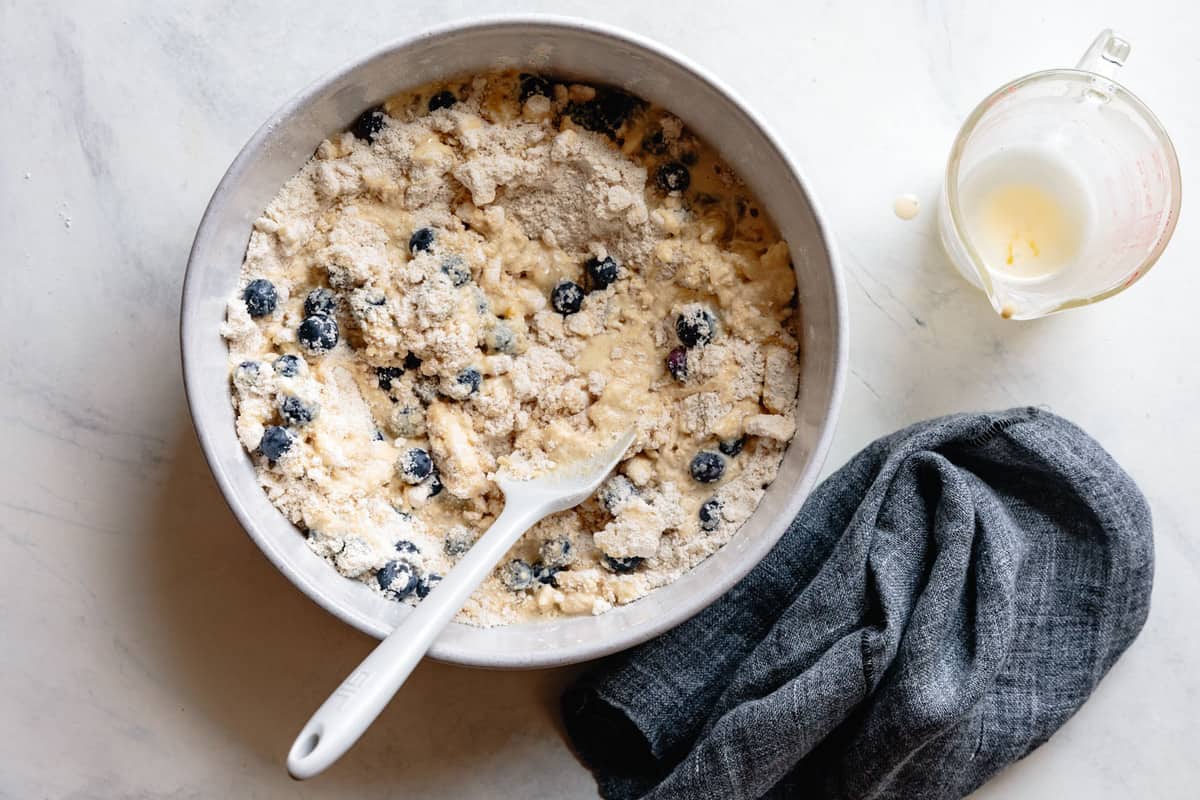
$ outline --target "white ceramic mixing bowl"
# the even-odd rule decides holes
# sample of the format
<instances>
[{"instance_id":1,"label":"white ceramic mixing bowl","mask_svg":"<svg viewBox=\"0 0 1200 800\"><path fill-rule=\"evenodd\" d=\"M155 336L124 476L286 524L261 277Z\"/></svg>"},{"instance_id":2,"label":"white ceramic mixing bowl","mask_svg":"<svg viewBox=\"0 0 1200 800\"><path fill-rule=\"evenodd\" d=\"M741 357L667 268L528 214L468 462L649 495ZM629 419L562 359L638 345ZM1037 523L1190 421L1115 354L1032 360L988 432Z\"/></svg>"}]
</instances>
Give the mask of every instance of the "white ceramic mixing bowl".
<instances>
[{"instance_id":1,"label":"white ceramic mixing bowl","mask_svg":"<svg viewBox=\"0 0 1200 800\"><path fill-rule=\"evenodd\" d=\"M443 26L384 48L329 75L292 98L257 131L236 158L216 190L199 227L188 264L182 299L181 340L185 384L195 428L216 480L238 520L271 561L308 596L346 622L378 638L387 634L411 609L386 600L357 581L345 579L307 548L304 537L274 508L258 484L252 462L235 437L225 343L219 333L227 300L236 286L253 220L326 137L347 127L361 111L406 88L442 78L501 68L527 68L617 85L675 112L723 155L764 204L791 246L802 308L803 366L797 433L758 509L725 547L678 580L637 601L600 615L485 629L452 623L430 651L431 657L460 664L502 668L546 667L591 659L638 644L686 620L720 596L765 556L794 516L814 484L831 439L847 360L846 307L840 272L832 240L795 166L763 124L721 84L682 58L645 39L593 23L546 17L504 17Z\"/></svg>"}]
</instances>

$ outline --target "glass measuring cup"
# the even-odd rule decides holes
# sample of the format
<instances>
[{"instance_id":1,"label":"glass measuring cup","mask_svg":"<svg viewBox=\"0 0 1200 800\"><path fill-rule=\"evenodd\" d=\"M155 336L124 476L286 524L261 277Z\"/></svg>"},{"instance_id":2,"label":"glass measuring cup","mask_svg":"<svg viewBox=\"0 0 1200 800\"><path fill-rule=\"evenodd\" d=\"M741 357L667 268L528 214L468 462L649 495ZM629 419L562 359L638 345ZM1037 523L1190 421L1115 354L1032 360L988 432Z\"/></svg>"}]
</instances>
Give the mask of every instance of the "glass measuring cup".
<instances>
[{"instance_id":1,"label":"glass measuring cup","mask_svg":"<svg viewBox=\"0 0 1200 800\"><path fill-rule=\"evenodd\" d=\"M1164 128L1140 100L1112 78L1131 52L1129 43L1106 29L1098 36L1075 69L1049 69L1017 79L988 96L968 117L952 146L938 213L941 242L951 262L969 281L986 292L997 313L1006 318L1030 319L1097 302L1120 292L1142 277L1161 255L1174 230L1180 210L1181 178L1175 150Z\"/></svg>"}]
</instances>

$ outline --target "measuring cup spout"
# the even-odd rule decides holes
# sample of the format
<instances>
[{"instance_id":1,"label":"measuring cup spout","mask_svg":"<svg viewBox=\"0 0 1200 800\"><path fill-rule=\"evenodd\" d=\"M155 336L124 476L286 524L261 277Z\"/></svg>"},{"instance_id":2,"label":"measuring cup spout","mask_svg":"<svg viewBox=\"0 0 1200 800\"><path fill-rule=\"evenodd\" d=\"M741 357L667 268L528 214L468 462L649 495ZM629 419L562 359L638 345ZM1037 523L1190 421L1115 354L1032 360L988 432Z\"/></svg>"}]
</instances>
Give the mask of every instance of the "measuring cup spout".
<instances>
[{"instance_id":1,"label":"measuring cup spout","mask_svg":"<svg viewBox=\"0 0 1200 800\"><path fill-rule=\"evenodd\" d=\"M1080 70L1090 72L1111 79L1115 79L1116 73L1124 64L1130 55L1131 47L1129 41L1114 34L1113 29L1105 29L1097 36L1075 67Z\"/></svg>"}]
</instances>

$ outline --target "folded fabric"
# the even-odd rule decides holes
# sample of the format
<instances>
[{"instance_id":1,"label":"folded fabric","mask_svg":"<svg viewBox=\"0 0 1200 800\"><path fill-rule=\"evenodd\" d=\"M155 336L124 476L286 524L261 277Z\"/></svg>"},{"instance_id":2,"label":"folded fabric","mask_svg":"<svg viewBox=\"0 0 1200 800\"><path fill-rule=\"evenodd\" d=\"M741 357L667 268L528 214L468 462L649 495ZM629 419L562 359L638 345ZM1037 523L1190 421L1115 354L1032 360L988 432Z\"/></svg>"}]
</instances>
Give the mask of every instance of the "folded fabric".
<instances>
[{"instance_id":1,"label":"folded fabric","mask_svg":"<svg viewBox=\"0 0 1200 800\"><path fill-rule=\"evenodd\" d=\"M649 643L600 663L563 694L563 710L568 733L606 798L959 798L1042 743L1074 713L1141 629L1148 611L1153 568L1151 521L1146 501L1132 480L1098 444L1073 424L1037 408L957 415L921 423L874 442L818 487L769 556L732 590L693 619Z\"/></svg>"}]
</instances>

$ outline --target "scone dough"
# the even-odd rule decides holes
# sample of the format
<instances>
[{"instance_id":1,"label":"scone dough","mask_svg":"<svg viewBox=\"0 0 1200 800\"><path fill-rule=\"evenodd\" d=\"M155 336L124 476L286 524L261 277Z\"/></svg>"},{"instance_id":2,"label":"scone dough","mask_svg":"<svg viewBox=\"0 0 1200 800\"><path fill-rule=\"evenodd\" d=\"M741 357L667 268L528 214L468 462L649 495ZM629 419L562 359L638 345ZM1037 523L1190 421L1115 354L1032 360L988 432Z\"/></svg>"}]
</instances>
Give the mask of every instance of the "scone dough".
<instances>
[{"instance_id":1,"label":"scone dough","mask_svg":"<svg viewBox=\"0 0 1200 800\"><path fill-rule=\"evenodd\" d=\"M504 501L493 480L500 469L527 477L589 454L630 425L638 435L617 473L590 501L535 525L471 599L458 618L480 626L608 610L670 582L724 545L756 507L793 434L800 371L794 277L786 243L731 168L670 113L618 90L504 71L422 88L367 111L348 131L326 140L253 225L239 288L229 303L226 324L237 431L273 504L307 534L309 546L343 573L397 599L415 601L425 595L499 513Z\"/></svg>"}]
</instances>

